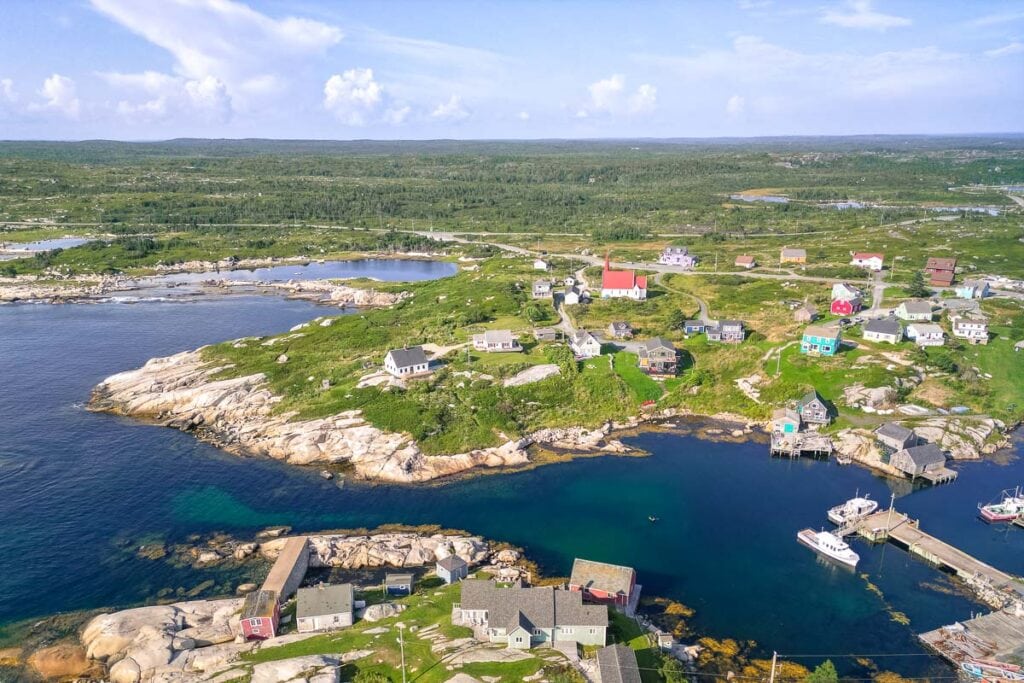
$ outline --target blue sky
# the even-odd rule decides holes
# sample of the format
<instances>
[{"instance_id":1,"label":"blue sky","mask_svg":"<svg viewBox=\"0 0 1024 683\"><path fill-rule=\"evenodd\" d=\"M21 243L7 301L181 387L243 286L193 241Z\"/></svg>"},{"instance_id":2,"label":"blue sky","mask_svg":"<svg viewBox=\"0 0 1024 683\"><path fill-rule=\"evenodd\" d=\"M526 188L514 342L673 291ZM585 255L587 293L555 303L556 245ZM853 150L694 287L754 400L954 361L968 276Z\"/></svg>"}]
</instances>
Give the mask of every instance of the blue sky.
<instances>
[{"instance_id":1,"label":"blue sky","mask_svg":"<svg viewBox=\"0 0 1024 683\"><path fill-rule=\"evenodd\" d=\"M725 0L608 2L600 0L409 1L245 0L6 0L0 4L0 139L163 139L175 137L414 138L680 137L891 133L1018 132L1024 130L1024 0L919 1L881 0Z\"/></svg>"}]
</instances>

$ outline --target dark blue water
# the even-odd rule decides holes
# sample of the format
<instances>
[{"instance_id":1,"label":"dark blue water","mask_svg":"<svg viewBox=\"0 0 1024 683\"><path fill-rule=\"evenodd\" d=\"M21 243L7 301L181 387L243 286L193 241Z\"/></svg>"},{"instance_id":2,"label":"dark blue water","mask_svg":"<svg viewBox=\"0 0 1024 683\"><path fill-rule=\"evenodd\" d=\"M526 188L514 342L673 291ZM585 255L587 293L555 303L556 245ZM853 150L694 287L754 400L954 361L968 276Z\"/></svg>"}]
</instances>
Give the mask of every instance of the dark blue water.
<instances>
[{"instance_id":1,"label":"dark blue water","mask_svg":"<svg viewBox=\"0 0 1024 683\"><path fill-rule=\"evenodd\" d=\"M294 264L252 269L226 270L215 272L173 274L157 279L176 282L197 283L213 279L241 282L272 282L294 280L358 278L370 278L383 281L417 281L433 279L454 275L459 268L454 263L439 261L402 259L359 259L346 261L329 261L304 265Z\"/></svg>"},{"instance_id":2,"label":"dark blue water","mask_svg":"<svg viewBox=\"0 0 1024 683\"><path fill-rule=\"evenodd\" d=\"M275 298L238 296L175 304L0 307L0 624L53 612L145 601L163 588L187 588L214 577L226 591L233 585L215 571L180 569L136 558L131 548L151 537L179 540L192 533L220 530L243 534L273 524L290 524L299 530L435 523L522 545L547 574L565 575L577 555L636 566L646 593L676 598L698 610L693 625L703 633L755 640L764 648L786 654L923 653L913 634L985 609L961 594L939 573L895 548L853 542L863 559L856 574L826 563L794 540L797 529L825 525L824 510L861 490L884 502L890 497L886 482L863 470L821 462L770 460L762 443L712 443L684 433L646 433L628 440L652 452L649 458L592 458L515 474L483 477L442 486L416 488L349 484L341 490L310 471L270 462L226 455L184 433L84 411L81 406L93 385L110 373L137 366L152 357L228 338L283 330L328 311L308 303ZM1024 573L1024 531L977 521L975 504L1024 479L1024 459L1005 465L973 463L962 466L956 484L903 495L896 505L922 520L923 528L1012 573ZM920 675L936 664L928 657L880 659L885 668ZM909 626L894 621L893 612L905 613Z\"/></svg>"}]
</instances>

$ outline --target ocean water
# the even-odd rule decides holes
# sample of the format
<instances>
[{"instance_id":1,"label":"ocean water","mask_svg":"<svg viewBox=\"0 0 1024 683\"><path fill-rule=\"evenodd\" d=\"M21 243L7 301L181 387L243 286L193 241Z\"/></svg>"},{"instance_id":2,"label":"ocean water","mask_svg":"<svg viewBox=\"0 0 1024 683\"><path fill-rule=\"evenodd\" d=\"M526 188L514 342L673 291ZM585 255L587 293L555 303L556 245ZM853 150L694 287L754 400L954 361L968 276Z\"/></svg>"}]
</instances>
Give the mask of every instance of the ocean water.
<instances>
[{"instance_id":1,"label":"ocean water","mask_svg":"<svg viewBox=\"0 0 1024 683\"><path fill-rule=\"evenodd\" d=\"M888 503L890 483L860 468L819 461L770 459L764 443L703 441L682 421L677 429L631 436L626 441L651 453L645 458L598 457L526 471L416 487L348 483L340 489L311 470L225 454L183 433L83 409L91 388L110 373L139 366L146 359L233 337L277 332L335 310L269 296L228 296L183 303L151 302L132 305L16 305L0 309L0 625L60 611L142 603L163 589L184 590L213 579L213 591L228 591L247 574L175 567L135 557L134 549L152 538L178 542L195 533L222 531L244 535L269 525L288 524L301 531L374 526L385 523L438 524L521 545L547 575L566 575L575 555L635 566L645 593L675 598L697 610L692 626L713 636L755 640L763 652L832 657L842 668L848 654L912 655L877 659L884 668L919 675L942 666L921 649L913 634L985 611L939 572L896 548L853 542L863 561L855 573L825 562L795 541L799 528L827 526L825 510L860 491ZM977 504L1024 480L1024 459L1012 457L1007 465L987 462L960 465L960 479L952 485L910 492L900 486L896 506L921 520L922 527L1009 572L1024 574L1024 529L986 525L975 517Z\"/></svg>"},{"instance_id":2,"label":"ocean water","mask_svg":"<svg viewBox=\"0 0 1024 683\"><path fill-rule=\"evenodd\" d=\"M235 282L282 282L290 280L337 279L348 278L370 278L383 281L416 281L434 279L454 275L459 268L456 264L442 261L399 259L355 259L357 260L314 262L305 265L293 264L251 269L223 270L218 272L180 273L150 279L154 282L198 283L210 280L225 280Z\"/></svg>"}]
</instances>

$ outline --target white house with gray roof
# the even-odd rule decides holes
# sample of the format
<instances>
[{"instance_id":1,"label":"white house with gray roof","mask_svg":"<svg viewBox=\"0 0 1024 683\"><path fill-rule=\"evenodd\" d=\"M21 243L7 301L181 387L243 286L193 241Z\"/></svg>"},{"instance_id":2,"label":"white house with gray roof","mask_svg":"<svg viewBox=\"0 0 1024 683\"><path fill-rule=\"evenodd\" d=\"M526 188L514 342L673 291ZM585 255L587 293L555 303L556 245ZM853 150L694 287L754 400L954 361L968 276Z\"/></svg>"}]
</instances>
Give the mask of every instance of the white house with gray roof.
<instances>
[{"instance_id":1,"label":"white house with gray roof","mask_svg":"<svg viewBox=\"0 0 1024 683\"><path fill-rule=\"evenodd\" d=\"M314 587L300 588L297 593L296 622L298 632L304 633L348 627L353 624L354 591L352 584L326 585L322 583Z\"/></svg>"},{"instance_id":2,"label":"white house with gray roof","mask_svg":"<svg viewBox=\"0 0 1024 683\"><path fill-rule=\"evenodd\" d=\"M578 358L592 358L601 355L601 345L592 334L584 330L578 330L569 338L569 347Z\"/></svg>"},{"instance_id":3,"label":"white house with gray roof","mask_svg":"<svg viewBox=\"0 0 1024 683\"><path fill-rule=\"evenodd\" d=\"M922 300L911 300L902 302L897 308L895 313L901 320L908 321L931 321L933 316L932 306L930 302Z\"/></svg>"},{"instance_id":4,"label":"white house with gray roof","mask_svg":"<svg viewBox=\"0 0 1024 683\"><path fill-rule=\"evenodd\" d=\"M490 352L517 352L523 350L516 338L510 330L488 330L483 333L473 335L472 342L475 350Z\"/></svg>"},{"instance_id":5,"label":"white house with gray roof","mask_svg":"<svg viewBox=\"0 0 1024 683\"><path fill-rule=\"evenodd\" d=\"M896 344L901 341L903 337L903 328L899 321L894 318L884 318L882 319L873 319L866 322L863 327L863 337L867 340Z\"/></svg>"},{"instance_id":6,"label":"white house with gray roof","mask_svg":"<svg viewBox=\"0 0 1024 683\"><path fill-rule=\"evenodd\" d=\"M477 638L504 645L511 649L529 649L535 646L562 643L604 646L607 638L608 608L602 605L583 605L582 594L548 587L500 587L491 580L469 579L461 583L461 601L453 612L453 622L473 628Z\"/></svg>"},{"instance_id":7,"label":"white house with gray roof","mask_svg":"<svg viewBox=\"0 0 1024 683\"><path fill-rule=\"evenodd\" d=\"M940 326L934 323L925 323L915 322L907 326L906 331L906 336L920 347L933 346L944 346L944 331Z\"/></svg>"},{"instance_id":8,"label":"white house with gray roof","mask_svg":"<svg viewBox=\"0 0 1024 683\"><path fill-rule=\"evenodd\" d=\"M429 362L421 345L399 349L389 350L384 359L384 368L388 373L400 378L429 373Z\"/></svg>"}]
</instances>

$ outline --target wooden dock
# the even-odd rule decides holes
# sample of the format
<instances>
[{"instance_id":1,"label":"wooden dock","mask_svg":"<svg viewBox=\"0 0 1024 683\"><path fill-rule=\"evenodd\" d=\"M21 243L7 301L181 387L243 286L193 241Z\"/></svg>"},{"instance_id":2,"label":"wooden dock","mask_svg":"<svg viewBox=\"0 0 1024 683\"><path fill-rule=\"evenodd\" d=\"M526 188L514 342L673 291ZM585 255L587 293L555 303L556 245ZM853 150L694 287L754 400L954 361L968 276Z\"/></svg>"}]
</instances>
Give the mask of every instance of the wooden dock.
<instances>
[{"instance_id":1,"label":"wooden dock","mask_svg":"<svg viewBox=\"0 0 1024 683\"><path fill-rule=\"evenodd\" d=\"M1012 576L981 561L951 545L922 531L917 520L913 520L892 508L873 513L838 531L842 536L855 532L872 542L891 541L900 546L964 580L984 602L998 609L1019 604L1024 606L1024 585Z\"/></svg>"},{"instance_id":2,"label":"wooden dock","mask_svg":"<svg viewBox=\"0 0 1024 683\"><path fill-rule=\"evenodd\" d=\"M1024 659L1024 610L1005 609L965 621L942 627L919 635L920 641L957 666L966 659L977 659L1003 661L1011 661Z\"/></svg>"},{"instance_id":3,"label":"wooden dock","mask_svg":"<svg viewBox=\"0 0 1024 683\"><path fill-rule=\"evenodd\" d=\"M815 432L804 432L785 434L778 432L772 432L770 455L783 457L796 458L804 456L813 457L829 457L834 449L830 438Z\"/></svg>"},{"instance_id":4,"label":"wooden dock","mask_svg":"<svg viewBox=\"0 0 1024 683\"><path fill-rule=\"evenodd\" d=\"M1024 515L1022 515L1015 519L1012 523L1012 524L1022 528L1024 528Z\"/></svg>"}]
</instances>

